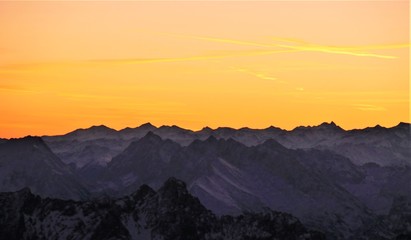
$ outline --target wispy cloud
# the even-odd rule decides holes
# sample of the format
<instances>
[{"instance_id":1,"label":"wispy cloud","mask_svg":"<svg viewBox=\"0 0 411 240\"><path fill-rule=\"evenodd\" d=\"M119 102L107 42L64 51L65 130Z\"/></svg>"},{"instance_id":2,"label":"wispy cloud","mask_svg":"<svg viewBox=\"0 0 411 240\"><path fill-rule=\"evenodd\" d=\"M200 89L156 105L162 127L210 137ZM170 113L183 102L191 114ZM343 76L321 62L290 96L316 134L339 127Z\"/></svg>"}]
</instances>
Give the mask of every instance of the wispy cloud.
<instances>
[{"instance_id":1,"label":"wispy cloud","mask_svg":"<svg viewBox=\"0 0 411 240\"><path fill-rule=\"evenodd\" d=\"M370 52L365 52L365 50L385 50L390 49L409 48L411 44L400 44L378 45L356 46L333 46L323 45L308 43L302 40L286 38L271 38L272 43L262 43L250 41L245 41L233 39L220 38L199 36L183 35L169 34L177 37L182 37L201 40L213 42L225 43L246 46L250 46L268 48L277 48L286 49L304 52L318 52L334 54L338 54L355 56L362 57L371 57L387 59L393 59L398 58L395 56L378 54Z\"/></svg>"},{"instance_id":2,"label":"wispy cloud","mask_svg":"<svg viewBox=\"0 0 411 240\"><path fill-rule=\"evenodd\" d=\"M82 94L67 92L61 92L63 93L59 93L56 95L66 98L82 100L103 100L108 99L106 100L121 99L125 97L120 96L102 95L104 94L97 95L99 94Z\"/></svg>"},{"instance_id":3,"label":"wispy cloud","mask_svg":"<svg viewBox=\"0 0 411 240\"><path fill-rule=\"evenodd\" d=\"M272 45L270 44L259 43L255 42L238 40L233 39L217 38L213 37L197 36L190 35L174 34L165 34L167 35L182 38L187 38L201 40L209 41L214 42L226 43L240 45L248 46L261 47L272 47Z\"/></svg>"},{"instance_id":4,"label":"wispy cloud","mask_svg":"<svg viewBox=\"0 0 411 240\"><path fill-rule=\"evenodd\" d=\"M132 64L155 63L178 62L189 61L208 60L229 58L236 57L257 56L264 55L268 55L280 53L285 53L296 52L300 50L295 50L291 49L291 50L278 49L274 50L275 49L269 50L253 50L226 51L218 51L219 54L208 54L192 56L182 57L157 58L139 58L131 59L133 58L127 59L96 59L84 61L81 63L97 63Z\"/></svg>"},{"instance_id":5,"label":"wispy cloud","mask_svg":"<svg viewBox=\"0 0 411 240\"><path fill-rule=\"evenodd\" d=\"M86 66L92 64L98 65L113 64L123 65L124 64L138 64L161 63L181 62L190 61L200 61L220 59L239 57L255 56L268 55L272 54L281 53L296 52L296 50L241 50L239 51L219 51L218 50L219 54L207 54L191 56L179 57L153 58L127 58L105 59L96 59L73 61L40 62L34 63L12 64L4 65L0 66L0 73L5 72L25 70L33 68L45 67L53 66L57 67L62 66Z\"/></svg>"},{"instance_id":6,"label":"wispy cloud","mask_svg":"<svg viewBox=\"0 0 411 240\"><path fill-rule=\"evenodd\" d=\"M230 69L233 69L234 71L241 72L251 75L260 79L265 80L276 81L284 83L283 82L285 81L280 81L275 77L267 75L267 74L252 70L245 68L234 68L234 67Z\"/></svg>"},{"instance_id":7,"label":"wispy cloud","mask_svg":"<svg viewBox=\"0 0 411 240\"><path fill-rule=\"evenodd\" d=\"M378 106L367 104L355 104L353 105L356 109L364 111L386 111L386 109L384 107Z\"/></svg>"},{"instance_id":8,"label":"wispy cloud","mask_svg":"<svg viewBox=\"0 0 411 240\"><path fill-rule=\"evenodd\" d=\"M83 61L81 62L86 64L91 63L101 63L120 64L134 64L153 63L157 63L178 62L185 61L204 60L215 59L224 58L228 56L205 56L207 55L201 56L202 55L198 56L182 57L160 58L138 58L132 59L134 58L122 59L96 59Z\"/></svg>"},{"instance_id":9,"label":"wispy cloud","mask_svg":"<svg viewBox=\"0 0 411 240\"><path fill-rule=\"evenodd\" d=\"M318 45L310 43L300 39L291 38L269 37L269 39L274 41L279 42L294 44L313 46L322 46L333 49L333 48L341 50L353 51L360 50L377 50L392 49L409 48L411 45L410 43L384 44L376 45L350 46L338 46L322 45Z\"/></svg>"},{"instance_id":10,"label":"wispy cloud","mask_svg":"<svg viewBox=\"0 0 411 240\"><path fill-rule=\"evenodd\" d=\"M5 84L0 84L0 91L10 92L19 93L40 93L40 91L31 90L17 85Z\"/></svg>"},{"instance_id":11,"label":"wispy cloud","mask_svg":"<svg viewBox=\"0 0 411 240\"><path fill-rule=\"evenodd\" d=\"M398 58L395 56L380 54L369 51L376 50L383 50L409 48L409 43L399 44L377 45L355 46L332 46L308 43L300 39L269 37L270 43L266 43L233 39L200 36L173 34L168 34L164 33L164 35L181 38L197 39L203 41L231 44L252 47L255 49L243 50L219 51L210 52L202 54L190 56L182 56L158 58L130 58L108 59L96 59L72 61L40 62L34 63L12 64L4 65L0 66L0 73L4 73L48 66L77 66L94 64L98 65L113 64L136 64L163 63L193 61L201 61L230 58L239 57L246 57L278 54L282 53L305 52L318 52L322 53L346 55L360 57L369 57L385 59L393 59ZM253 74L257 77L268 80L274 80L263 75Z\"/></svg>"},{"instance_id":12,"label":"wispy cloud","mask_svg":"<svg viewBox=\"0 0 411 240\"><path fill-rule=\"evenodd\" d=\"M22 90L25 89L21 87L16 85L6 84L1 84L0 82L0 89L7 90Z\"/></svg>"}]
</instances>

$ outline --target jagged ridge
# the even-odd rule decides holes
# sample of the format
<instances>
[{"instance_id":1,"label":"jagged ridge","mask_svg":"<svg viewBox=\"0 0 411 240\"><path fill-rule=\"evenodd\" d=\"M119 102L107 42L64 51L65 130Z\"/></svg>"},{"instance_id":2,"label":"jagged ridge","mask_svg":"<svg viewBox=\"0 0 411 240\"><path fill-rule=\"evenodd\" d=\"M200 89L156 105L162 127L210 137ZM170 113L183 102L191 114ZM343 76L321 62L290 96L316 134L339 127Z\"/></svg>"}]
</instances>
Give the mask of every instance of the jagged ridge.
<instances>
[{"instance_id":1,"label":"jagged ridge","mask_svg":"<svg viewBox=\"0 0 411 240\"><path fill-rule=\"evenodd\" d=\"M229 216L217 217L203 206L198 199L188 193L185 183L174 178L169 178L157 192L146 185L141 186L139 190L129 196L117 199L103 198L82 202L53 199L43 199L34 195L27 188L17 192L0 194L0 238L10 240L33 239L96 239L100 240L111 239L162 239L166 240L181 239L193 240L200 239L253 239L257 240L282 239L307 239L325 239L322 233L307 230L295 217L288 214L267 210L262 213L246 213L237 217Z\"/></svg>"}]
</instances>

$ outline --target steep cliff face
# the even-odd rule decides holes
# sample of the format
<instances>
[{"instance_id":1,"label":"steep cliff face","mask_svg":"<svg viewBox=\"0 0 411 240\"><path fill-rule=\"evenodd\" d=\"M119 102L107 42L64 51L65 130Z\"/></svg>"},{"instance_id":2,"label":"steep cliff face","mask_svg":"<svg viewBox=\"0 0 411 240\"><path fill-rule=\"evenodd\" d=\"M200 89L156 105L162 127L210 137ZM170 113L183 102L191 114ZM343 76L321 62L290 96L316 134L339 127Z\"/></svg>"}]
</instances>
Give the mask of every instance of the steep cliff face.
<instances>
[{"instance_id":1,"label":"steep cliff face","mask_svg":"<svg viewBox=\"0 0 411 240\"><path fill-rule=\"evenodd\" d=\"M43 199L32 194L28 188L20 191L0 194L0 238L9 240L20 239L97 239L101 240L116 239L161 239L165 240L180 239L271 239L325 239L322 233L309 231L294 217L288 214L267 210L261 213L248 213L237 216L228 216L218 217L204 207L197 198L190 195L184 182L171 178L156 192L145 184L138 191L126 197L118 199L102 198L91 201L79 202L67 200L49 199Z\"/></svg>"}]
</instances>

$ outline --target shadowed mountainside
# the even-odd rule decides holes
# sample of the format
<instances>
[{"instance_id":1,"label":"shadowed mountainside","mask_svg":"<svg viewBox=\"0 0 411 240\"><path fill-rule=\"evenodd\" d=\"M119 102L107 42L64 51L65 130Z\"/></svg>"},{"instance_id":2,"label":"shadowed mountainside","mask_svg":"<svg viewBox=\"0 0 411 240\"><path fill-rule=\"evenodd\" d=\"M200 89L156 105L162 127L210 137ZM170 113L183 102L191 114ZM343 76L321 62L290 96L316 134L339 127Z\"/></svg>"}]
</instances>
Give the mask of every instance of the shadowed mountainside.
<instances>
[{"instance_id":1,"label":"shadowed mountainside","mask_svg":"<svg viewBox=\"0 0 411 240\"><path fill-rule=\"evenodd\" d=\"M292 214L300 219L305 226L325 232L329 239L366 239L368 235L378 239L390 239L400 234L408 234L406 229L410 221L407 211L400 211L411 203L411 169L410 124L402 123L392 128L375 127L358 130L345 131L332 122L312 127L299 127L289 132L273 127L258 129L205 128L196 132L173 126L155 127L148 123L136 128L128 128L118 131L101 126L78 130L62 136L38 137L28 137L20 139L0 140L0 191L14 191L29 186L33 192L41 196L68 199L88 199L92 196L122 197L131 194L144 183L157 190L170 176L186 181L189 192L200 199L203 205L220 216L226 214L237 215L245 212L258 212L268 208ZM393 224L385 225L390 220Z\"/></svg>"},{"instance_id":2,"label":"shadowed mountainside","mask_svg":"<svg viewBox=\"0 0 411 240\"><path fill-rule=\"evenodd\" d=\"M135 128L128 128L118 131L109 128L103 125L84 129L79 129L62 136L44 136L43 138L54 152L66 163L73 163L79 168L89 167L95 165L105 165L115 156L119 154L132 142L141 138L151 131L163 139L169 139L183 146L187 146L195 140L204 140L211 136L221 139L233 139L247 146L254 146L262 143L269 139L273 139L288 148L296 149L315 148L331 150L349 158L356 164L362 164L373 162L383 166L400 165L411 166L410 135L411 131L409 123L401 123L394 127L388 128L377 126L363 129L346 131L332 122L310 127L298 127L290 131L272 127L264 129L254 129L246 128L236 129L224 127L213 129L206 127L199 131L186 130L177 126L166 126L156 127L148 123Z\"/></svg>"},{"instance_id":3,"label":"shadowed mountainside","mask_svg":"<svg viewBox=\"0 0 411 240\"><path fill-rule=\"evenodd\" d=\"M32 194L28 188L12 193L0 193L0 235L2 239L14 240L29 239L94 239L98 240L113 239L139 239L143 240L156 239L185 239L189 240L224 239L253 239L257 240L280 239L296 239L317 240L325 239L324 235L318 232L309 231L294 217L288 214L266 210L260 213L247 213L236 217L230 216L217 217L203 206L198 199L189 194L184 183L171 177L157 192L146 185L141 186L139 190L128 196L116 199L110 198L103 198L83 202L67 201L55 199L43 199Z\"/></svg>"}]
</instances>

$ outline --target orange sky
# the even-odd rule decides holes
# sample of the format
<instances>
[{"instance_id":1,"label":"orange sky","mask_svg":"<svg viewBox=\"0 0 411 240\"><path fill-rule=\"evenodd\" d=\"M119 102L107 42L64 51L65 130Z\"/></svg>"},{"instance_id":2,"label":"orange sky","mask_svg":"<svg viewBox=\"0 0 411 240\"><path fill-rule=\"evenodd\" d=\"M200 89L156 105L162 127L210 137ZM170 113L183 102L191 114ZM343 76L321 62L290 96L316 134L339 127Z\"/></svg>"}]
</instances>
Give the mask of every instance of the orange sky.
<instances>
[{"instance_id":1,"label":"orange sky","mask_svg":"<svg viewBox=\"0 0 411 240\"><path fill-rule=\"evenodd\" d=\"M62 134L77 128L103 124L116 129L134 127L148 121L156 125L175 125L196 130L205 126L216 127L220 126L264 128L272 125L287 129L300 125L316 125L325 121L333 121L347 129L377 125L392 126L402 121L409 122L409 1L382 2L378 1L357 2L317 1L275 1L257 2L253 1L119 2L0 2L0 137L18 137L26 135Z\"/></svg>"}]
</instances>

